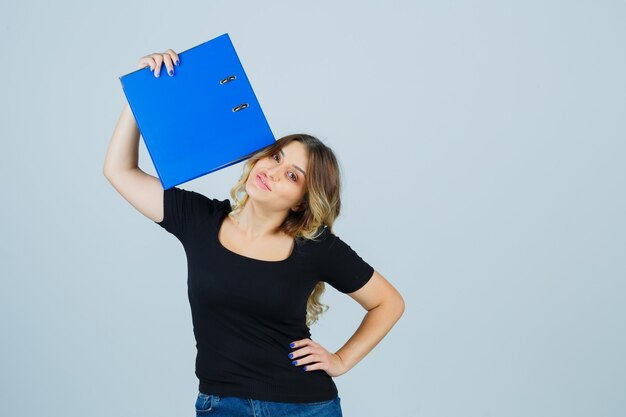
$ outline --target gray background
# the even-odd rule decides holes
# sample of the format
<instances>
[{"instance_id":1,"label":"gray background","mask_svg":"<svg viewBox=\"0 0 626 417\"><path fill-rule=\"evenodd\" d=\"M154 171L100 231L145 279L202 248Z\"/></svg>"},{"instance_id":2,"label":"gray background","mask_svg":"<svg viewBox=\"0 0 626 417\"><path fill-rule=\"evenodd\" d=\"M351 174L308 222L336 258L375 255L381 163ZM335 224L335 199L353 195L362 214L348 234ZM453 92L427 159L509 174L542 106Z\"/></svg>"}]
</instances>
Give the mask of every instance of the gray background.
<instances>
[{"instance_id":1,"label":"gray background","mask_svg":"<svg viewBox=\"0 0 626 417\"><path fill-rule=\"evenodd\" d=\"M344 172L343 212L335 231L399 290L406 300L406 313L384 340L350 372L336 379L345 416L619 416L626 406L625 325L625 137L626 9L622 1L450 2L277 1L243 2L3 2L0 8L2 99L0 117L2 198L0 221L0 399L2 416L193 416L197 388L194 372L195 346L186 291L186 263L181 243L128 204L101 175L106 149L125 100L118 77L134 70L141 56L171 48L181 52L228 31L276 137L300 131L317 135L336 151ZM329 285L322 301L331 306L311 332L329 350L337 350L355 331L365 310ZM223 199L241 171L242 163L181 186ZM142 141L139 167L156 174Z\"/></svg>"}]
</instances>

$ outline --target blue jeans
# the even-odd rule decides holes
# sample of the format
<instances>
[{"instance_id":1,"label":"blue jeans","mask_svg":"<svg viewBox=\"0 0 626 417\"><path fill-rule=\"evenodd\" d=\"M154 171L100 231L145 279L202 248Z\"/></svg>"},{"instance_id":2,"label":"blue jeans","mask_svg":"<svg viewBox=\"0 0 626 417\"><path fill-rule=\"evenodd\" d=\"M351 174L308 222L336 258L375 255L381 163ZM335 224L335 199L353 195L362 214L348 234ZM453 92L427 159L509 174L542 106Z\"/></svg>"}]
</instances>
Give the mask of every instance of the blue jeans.
<instances>
[{"instance_id":1,"label":"blue jeans","mask_svg":"<svg viewBox=\"0 0 626 417\"><path fill-rule=\"evenodd\" d=\"M325 401L305 403L276 402L243 398L231 396L222 396L215 394L206 394L199 392L197 398L195 406L196 410L196 416L227 417L343 417L340 404L340 397L338 396L331 400Z\"/></svg>"}]
</instances>

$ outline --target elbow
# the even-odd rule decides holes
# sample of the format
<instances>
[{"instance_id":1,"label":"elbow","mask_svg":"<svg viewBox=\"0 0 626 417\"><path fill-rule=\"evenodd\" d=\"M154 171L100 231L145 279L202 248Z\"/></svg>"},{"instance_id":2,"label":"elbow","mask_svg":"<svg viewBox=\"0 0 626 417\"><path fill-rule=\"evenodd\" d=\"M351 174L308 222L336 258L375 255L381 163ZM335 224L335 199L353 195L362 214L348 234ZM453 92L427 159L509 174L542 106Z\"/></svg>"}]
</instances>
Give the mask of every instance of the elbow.
<instances>
[{"instance_id":1,"label":"elbow","mask_svg":"<svg viewBox=\"0 0 626 417\"><path fill-rule=\"evenodd\" d=\"M400 295L398 302L397 302L399 309L399 317L400 317L404 314L405 308L405 304L404 300Z\"/></svg>"},{"instance_id":2,"label":"elbow","mask_svg":"<svg viewBox=\"0 0 626 417\"><path fill-rule=\"evenodd\" d=\"M405 308L405 303L403 298L399 293L393 298L392 305L393 305L398 317L398 319L404 314Z\"/></svg>"},{"instance_id":3,"label":"elbow","mask_svg":"<svg viewBox=\"0 0 626 417\"><path fill-rule=\"evenodd\" d=\"M104 177L109 178L111 169L110 168L106 163L104 166L103 164L102 172Z\"/></svg>"},{"instance_id":4,"label":"elbow","mask_svg":"<svg viewBox=\"0 0 626 417\"><path fill-rule=\"evenodd\" d=\"M395 293L392 298L392 304L394 305L400 316L404 313L405 309L405 303L404 299L400 293L396 290Z\"/></svg>"},{"instance_id":5,"label":"elbow","mask_svg":"<svg viewBox=\"0 0 626 417\"><path fill-rule=\"evenodd\" d=\"M382 307L384 306L390 314L397 316L397 321L403 315L405 310L405 305L404 300L398 293L398 295L388 299L379 305Z\"/></svg>"},{"instance_id":6,"label":"elbow","mask_svg":"<svg viewBox=\"0 0 626 417\"><path fill-rule=\"evenodd\" d=\"M104 177L111 181L112 178L116 177L116 171L111 168L109 168L105 166L102 172Z\"/></svg>"}]
</instances>

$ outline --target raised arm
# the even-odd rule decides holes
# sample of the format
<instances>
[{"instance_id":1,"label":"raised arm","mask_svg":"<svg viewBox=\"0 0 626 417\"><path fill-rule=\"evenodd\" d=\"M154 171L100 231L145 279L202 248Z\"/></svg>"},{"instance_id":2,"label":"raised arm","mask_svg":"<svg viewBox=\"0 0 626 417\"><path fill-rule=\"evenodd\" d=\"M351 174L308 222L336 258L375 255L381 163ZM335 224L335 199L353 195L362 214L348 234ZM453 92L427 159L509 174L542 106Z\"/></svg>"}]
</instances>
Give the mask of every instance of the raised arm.
<instances>
[{"instance_id":1,"label":"raised arm","mask_svg":"<svg viewBox=\"0 0 626 417\"><path fill-rule=\"evenodd\" d=\"M134 117L128 103L125 103L109 145L104 164L103 171L104 175L118 192L123 197L140 212L155 222L163 221L163 201L164 191L159 179L142 171L138 166L138 147L140 134ZM141 58L139 62L139 68L150 66L157 77L160 72L161 67L164 63L168 73L173 70L173 61L179 60L178 55L170 49L162 54L152 54Z\"/></svg>"},{"instance_id":2,"label":"raised arm","mask_svg":"<svg viewBox=\"0 0 626 417\"><path fill-rule=\"evenodd\" d=\"M104 175L117 191L123 197L140 212L152 220L159 223L163 218L163 198L164 192L159 179L142 171L138 166L138 152L139 132L133 115L127 102L123 109L107 151L103 171Z\"/></svg>"}]
</instances>

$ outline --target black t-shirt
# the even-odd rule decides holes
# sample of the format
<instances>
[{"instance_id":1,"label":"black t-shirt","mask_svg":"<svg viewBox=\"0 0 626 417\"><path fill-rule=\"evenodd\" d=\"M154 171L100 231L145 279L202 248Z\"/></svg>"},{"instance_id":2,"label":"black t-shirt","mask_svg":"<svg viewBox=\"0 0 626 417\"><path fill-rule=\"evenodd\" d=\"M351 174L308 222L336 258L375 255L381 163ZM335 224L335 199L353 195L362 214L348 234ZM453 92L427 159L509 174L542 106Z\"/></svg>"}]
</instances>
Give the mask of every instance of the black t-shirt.
<instances>
[{"instance_id":1,"label":"black t-shirt","mask_svg":"<svg viewBox=\"0 0 626 417\"><path fill-rule=\"evenodd\" d=\"M287 259L279 261L265 261L240 255L224 247L218 239L218 229L231 209L230 200L211 199L197 192L172 187L164 191L164 219L157 224L176 236L183 245L187 259L188 275L187 284L197 351L195 374L199 380L199 390L204 393L280 402L313 402L333 399L338 393L333 380L324 370L304 371L301 365L294 365L288 354L298 349L288 346L293 341L311 337L306 321L306 306L308 298L318 281L324 281L343 293L356 291L368 282L374 271L355 251L327 228L316 240L297 239L292 252Z\"/></svg>"}]
</instances>

